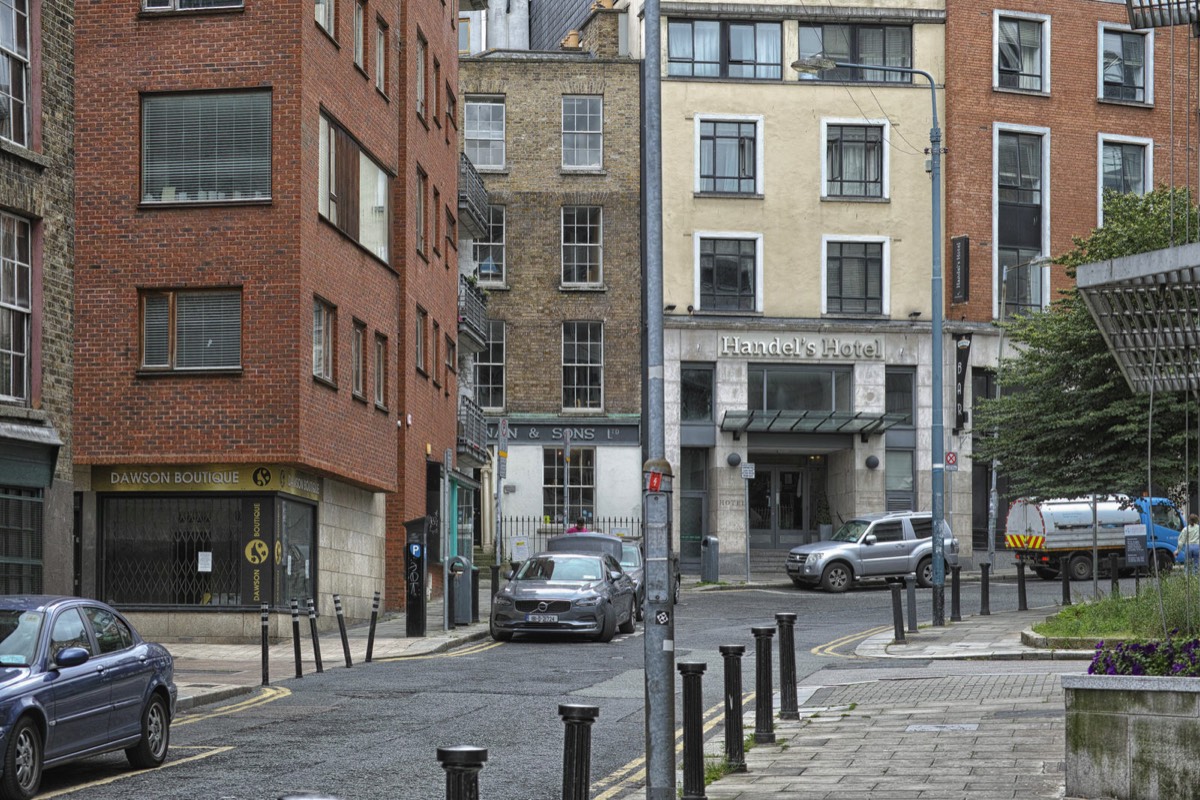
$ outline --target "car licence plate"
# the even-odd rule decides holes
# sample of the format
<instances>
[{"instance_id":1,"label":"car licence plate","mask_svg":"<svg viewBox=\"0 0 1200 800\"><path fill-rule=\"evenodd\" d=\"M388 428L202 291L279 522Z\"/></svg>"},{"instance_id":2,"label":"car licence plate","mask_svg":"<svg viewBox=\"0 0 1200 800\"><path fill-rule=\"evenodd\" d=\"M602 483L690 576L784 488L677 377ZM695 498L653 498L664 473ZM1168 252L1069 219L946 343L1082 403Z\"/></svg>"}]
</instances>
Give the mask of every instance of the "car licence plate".
<instances>
[{"instance_id":1,"label":"car licence plate","mask_svg":"<svg viewBox=\"0 0 1200 800\"><path fill-rule=\"evenodd\" d=\"M526 622L535 623L556 623L558 620L557 615L549 614L526 614Z\"/></svg>"}]
</instances>

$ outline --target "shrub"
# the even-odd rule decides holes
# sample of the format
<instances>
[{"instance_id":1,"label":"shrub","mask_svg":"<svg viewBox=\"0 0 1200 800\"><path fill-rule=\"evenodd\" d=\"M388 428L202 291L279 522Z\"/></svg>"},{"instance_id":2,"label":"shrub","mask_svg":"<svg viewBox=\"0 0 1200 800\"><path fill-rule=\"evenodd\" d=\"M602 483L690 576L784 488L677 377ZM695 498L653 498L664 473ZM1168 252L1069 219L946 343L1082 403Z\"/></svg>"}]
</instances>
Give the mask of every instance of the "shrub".
<instances>
[{"instance_id":1,"label":"shrub","mask_svg":"<svg viewBox=\"0 0 1200 800\"><path fill-rule=\"evenodd\" d=\"M1173 636L1160 641L1097 643L1095 655L1088 669L1088 674L1137 676L1184 677L1200 677L1200 639Z\"/></svg>"}]
</instances>

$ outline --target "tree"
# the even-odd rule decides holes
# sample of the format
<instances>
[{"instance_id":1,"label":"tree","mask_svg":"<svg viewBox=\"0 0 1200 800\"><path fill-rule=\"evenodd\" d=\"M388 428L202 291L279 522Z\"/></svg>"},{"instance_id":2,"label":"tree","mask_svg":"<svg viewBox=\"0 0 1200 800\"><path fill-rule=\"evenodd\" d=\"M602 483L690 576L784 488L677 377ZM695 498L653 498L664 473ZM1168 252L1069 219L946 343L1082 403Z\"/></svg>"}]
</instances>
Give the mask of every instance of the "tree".
<instances>
[{"instance_id":1,"label":"tree","mask_svg":"<svg viewBox=\"0 0 1200 800\"><path fill-rule=\"evenodd\" d=\"M1133 394L1080 296L1073 288L1063 293L1045 312L1021 316L1001 324L1015 354L1003 359L1000 368L1001 397L979 401L974 422L977 434L973 457L979 462L996 459L1014 495L1057 497L1116 492L1139 493L1152 487L1186 487L1187 426L1196 426L1198 412L1186 395L1161 392ZM1105 225L1085 237L1073 237L1074 248L1053 260L1073 279L1079 265L1200 240L1200 220L1187 190L1161 188L1145 196L1105 193Z\"/></svg>"}]
</instances>

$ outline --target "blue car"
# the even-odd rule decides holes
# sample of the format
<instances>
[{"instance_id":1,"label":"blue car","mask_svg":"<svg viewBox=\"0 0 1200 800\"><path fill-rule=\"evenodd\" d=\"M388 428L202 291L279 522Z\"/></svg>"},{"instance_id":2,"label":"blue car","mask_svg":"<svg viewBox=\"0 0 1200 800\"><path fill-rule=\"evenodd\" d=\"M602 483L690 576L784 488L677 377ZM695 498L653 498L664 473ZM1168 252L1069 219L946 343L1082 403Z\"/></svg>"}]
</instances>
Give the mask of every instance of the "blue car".
<instances>
[{"instance_id":1,"label":"blue car","mask_svg":"<svg viewBox=\"0 0 1200 800\"><path fill-rule=\"evenodd\" d=\"M137 768L156 767L165 761L177 694L173 678L173 658L163 646L143 641L132 625L114 609L93 599L51 596L0 596L0 799L28 800L38 792L44 768L123 748L130 763Z\"/></svg>"}]
</instances>

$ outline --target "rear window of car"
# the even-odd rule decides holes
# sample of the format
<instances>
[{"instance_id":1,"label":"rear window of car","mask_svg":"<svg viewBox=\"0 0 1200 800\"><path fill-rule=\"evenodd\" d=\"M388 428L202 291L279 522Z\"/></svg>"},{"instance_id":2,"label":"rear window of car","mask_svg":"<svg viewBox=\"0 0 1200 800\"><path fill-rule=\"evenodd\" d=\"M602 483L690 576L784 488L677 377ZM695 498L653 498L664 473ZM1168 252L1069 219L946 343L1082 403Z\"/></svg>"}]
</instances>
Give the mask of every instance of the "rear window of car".
<instances>
[{"instance_id":1,"label":"rear window of car","mask_svg":"<svg viewBox=\"0 0 1200 800\"><path fill-rule=\"evenodd\" d=\"M910 520L916 538L921 539L927 539L932 537L932 517L912 518Z\"/></svg>"}]
</instances>

